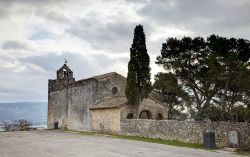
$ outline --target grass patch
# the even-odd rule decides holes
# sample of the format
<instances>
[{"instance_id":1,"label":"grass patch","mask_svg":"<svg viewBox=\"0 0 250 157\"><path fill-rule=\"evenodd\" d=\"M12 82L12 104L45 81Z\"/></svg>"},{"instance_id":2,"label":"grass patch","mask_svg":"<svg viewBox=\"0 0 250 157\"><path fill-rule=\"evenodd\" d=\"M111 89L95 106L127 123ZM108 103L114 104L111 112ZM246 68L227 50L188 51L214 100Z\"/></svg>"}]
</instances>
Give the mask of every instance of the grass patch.
<instances>
[{"instance_id":1,"label":"grass patch","mask_svg":"<svg viewBox=\"0 0 250 157\"><path fill-rule=\"evenodd\" d=\"M98 133L92 132L88 132L75 130L71 130L59 129L55 129L51 128L53 129L45 129L48 130L52 130L65 132L70 133L78 133L84 135L95 135Z\"/></svg>"},{"instance_id":2,"label":"grass patch","mask_svg":"<svg viewBox=\"0 0 250 157\"><path fill-rule=\"evenodd\" d=\"M240 150L236 152L236 154L246 156L250 156L250 151L244 151Z\"/></svg>"},{"instance_id":3,"label":"grass patch","mask_svg":"<svg viewBox=\"0 0 250 157\"><path fill-rule=\"evenodd\" d=\"M57 129L49 128L47 128L45 129L43 130L55 130Z\"/></svg>"},{"instance_id":4,"label":"grass patch","mask_svg":"<svg viewBox=\"0 0 250 157\"><path fill-rule=\"evenodd\" d=\"M71 132L76 133L78 133L84 135L96 135L96 133L94 132L86 132L74 130L65 130L66 132L73 133Z\"/></svg>"},{"instance_id":5,"label":"grass patch","mask_svg":"<svg viewBox=\"0 0 250 157\"><path fill-rule=\"evenodd\" d=\"M168 145L176 146L181 147L193 148L200 149L205 149L201 144L189 143L183 142L176 140L165 140L158 138L148 138L136 136L130 136L124 135L110 134L104 133L106 134L101 133L91 132L87 132L72 130L65 130L65 132L76 132L83 135L98 135L107 136L112 138L116 138L123 139L139 141L146 142L161 144ZM211 150L210 148L209 150Z\"/></svg>"},{"instance_id":6,"label":"grass patch","mask_svg":"<svg viewBox=\"0 0 250 157\"><path fill-rule=\"evenodd\" d=\"M181 147L195 148L199 148L200 149L204 148L201 144L189 143L183 142L176 140L165 140L158 138L148 138L136 136L131 136L121 135L117 135L111 134L110 137L124 139L140 141L154 143L169 145Z\"/></svg>"}]
</instances>

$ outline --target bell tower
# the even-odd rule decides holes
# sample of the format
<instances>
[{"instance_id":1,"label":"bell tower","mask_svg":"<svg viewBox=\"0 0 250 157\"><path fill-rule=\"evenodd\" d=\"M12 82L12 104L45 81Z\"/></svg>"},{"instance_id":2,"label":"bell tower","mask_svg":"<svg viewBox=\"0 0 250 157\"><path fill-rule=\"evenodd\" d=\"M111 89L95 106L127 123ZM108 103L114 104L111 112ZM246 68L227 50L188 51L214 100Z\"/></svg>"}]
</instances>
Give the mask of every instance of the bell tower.
<instances>
[{"instance_id":1,"label":"bell tower","mask_svg":"<svg viewBox=\"0 0 250 157\"><path fill-rule=\"evenodd\" d=\"M68 67L66 59L65 62L63 66L58 70L57 71L57 78L54 80L49 80L49 87L48 85L49 92L52 91L58 90L61 89L67 88L67 86L71 83L75 82L75 78L73 77L73 73L69 67Z\"/></svg>"},{"instance_id":2,"label":"bell tower","mask_svg":"<svg viewBox=\"0 0 250 157\"><path fill-rule=\"evenodd\" d=\"M57 72L57 79L72 79L73 77L73 73L69 67L67 66L67 62L68 62L65 58L65 63L64 64Z\"/></svg>"},{"instance_id":3,"label":"bell tower","mask_svg":"<svg viewBox=\"0 0 250 157\"><path fill-rule=\"evenodd\" d=\"M57 79L69 79L73 78L73 73L67 65L66 62L57 72Z\"/></svg>"}]
</instances>

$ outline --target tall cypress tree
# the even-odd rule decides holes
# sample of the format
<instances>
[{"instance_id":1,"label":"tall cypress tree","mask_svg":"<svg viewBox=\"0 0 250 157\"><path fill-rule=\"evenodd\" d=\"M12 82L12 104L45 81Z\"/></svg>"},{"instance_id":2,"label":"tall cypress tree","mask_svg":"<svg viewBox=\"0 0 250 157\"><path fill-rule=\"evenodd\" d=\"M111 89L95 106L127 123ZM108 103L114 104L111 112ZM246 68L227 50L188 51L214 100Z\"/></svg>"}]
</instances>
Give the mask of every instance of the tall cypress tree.
<instances>
[{"instance_id":1,"label":"tall cypress tree","mask_svg":"<svg viewBox=\"0 0 250 157\"><path fill-rule=\"evenodd\" d=\"M147 53L145 36L144 32L143 27L142 25L137 25L135 28L133 42L130 49L130 60L128 64L127 87L126 85L126 96L128 100L129 103L136 106L136 110L134 118L138 119L139 117L139 110L140 102L141 102L143 98L147 97L149 92L150 92L151 87L150 76L151 76L150 71L150 59L148 53Z\"/></svg>"}]
</instances>

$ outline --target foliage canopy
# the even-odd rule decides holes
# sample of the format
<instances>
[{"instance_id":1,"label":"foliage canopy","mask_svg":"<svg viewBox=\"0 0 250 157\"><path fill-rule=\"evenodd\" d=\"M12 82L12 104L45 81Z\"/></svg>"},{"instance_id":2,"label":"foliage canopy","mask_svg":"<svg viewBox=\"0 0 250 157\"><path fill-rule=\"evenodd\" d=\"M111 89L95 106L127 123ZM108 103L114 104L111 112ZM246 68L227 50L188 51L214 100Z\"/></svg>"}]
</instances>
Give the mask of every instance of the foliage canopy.
<instances>
[{"instance_id":1,"label":"foliage canopy","mask_svg":"<svg viewBox=\"0 0 250 157\"><path fill-rule=\"evenodd\" d=\"M250 42L244 39L226 38L215 35L211 35L205 40L201 37L191 38L189 37L185 37L181 39L172 38L168 38L166 42L162 44L161 55L157 57L156 63L164 67L165 70L169 72L173 72L174 76L178 81L178 84L188 93L189 99L189 107L191 111L196 114L196 117L201 118L207 118L208 117L203 117L201 113L205 110L213 106L217 107L221 111L230 113L234 107L241 105L246 106L250 104ZM222 119L227 117L222 115Z\"/></svg>"}]
</instances>

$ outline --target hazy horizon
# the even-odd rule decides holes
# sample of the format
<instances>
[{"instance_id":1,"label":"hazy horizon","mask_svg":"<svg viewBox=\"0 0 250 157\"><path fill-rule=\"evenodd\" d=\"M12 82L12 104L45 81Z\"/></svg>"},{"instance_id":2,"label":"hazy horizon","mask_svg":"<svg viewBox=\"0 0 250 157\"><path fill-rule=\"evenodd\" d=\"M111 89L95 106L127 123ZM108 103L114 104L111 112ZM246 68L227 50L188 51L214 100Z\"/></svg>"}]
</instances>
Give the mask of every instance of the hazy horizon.
<instances>
[{"instance_id":1,"label":"hazy horizon","mask_svg":"<svg viewBox=\"0 0 250 157\"><path fill-rule=\"evenodd\" d=\"M16 103L48 103L48 101L16 101L10 102L12 101L8 102L0 102L0 104L4 104L9 103L9 104Z\"/></svg>"},{"instance_id":2,"label":"hazy horizon","mask_svg":"<svg viewBox=\"0 0 250 157\"><path fill-rule=\"evenodd\" d=\"M22 119L25 119L32 122L34 126L39 126L46 127L47 121L47 111L48 107L47 102L17 102L13 103L0 103L0 123L2 123L5 121L10 121Z\"/></svg>"}]
</instances>

